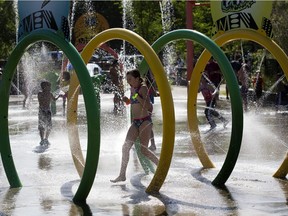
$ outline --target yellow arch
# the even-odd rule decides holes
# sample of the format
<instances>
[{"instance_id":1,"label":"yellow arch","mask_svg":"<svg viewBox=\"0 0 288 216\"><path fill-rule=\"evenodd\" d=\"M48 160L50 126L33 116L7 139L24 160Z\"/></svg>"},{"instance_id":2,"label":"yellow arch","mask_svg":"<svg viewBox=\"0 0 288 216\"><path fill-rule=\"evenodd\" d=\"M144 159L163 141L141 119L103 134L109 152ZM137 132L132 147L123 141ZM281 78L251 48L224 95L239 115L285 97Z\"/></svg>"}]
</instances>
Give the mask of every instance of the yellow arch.
<instances>
[{"instance_id":1,"label":"yellow arch","mask_svg":"<svg viewBox=\"0 0 288 216\"><path fill-rule=\"evenodd\" d=\"M283 161L278 169L273 175L273 177L280 178L285 178L288 172L288 153L286 153L286 155Z\"/></svg>"},{"instance_id":2,"label":"yellow arch","mask_svg":"<svg viewBox=\"0 0 288 216\"><path fill-rule=\"evenodd\" d=\"M162 105L163 121L163 142L158 165L153 178L146 191L151 192L159 191L167 175L171 162L173 153L175 132L175 116L171 90L162 64L157 55L148 43L136 33L125 29L117 28L109 29L102 32L97 35L86 45L81 54L82 58L86 64L91 57L95 49L101 45L101 44L113 39L121 39L127 41L136 47L144 56L154 74L155 79L161 96L161 104L165 104L165 110ZM76 74L72 74L68 97L69 103L68 101L67 119L69 134L76 138L74 135L78 133L76 124L77 122L77 109L78 87L79 83ZM78 164L76 166L80 175L83 172L81 167L84 166L84 160L82 154L78 136L76 140L68 139L74 143L71 146L78 152L77 155L73 155L73 157Z\"/></svg>"},{"instance_id":3,"label":"yellow arch","mask_svg":"<svg viewBox=\"0 0 288 216\"><path fill-rule=\"evenodd\" d=\"M287 78L288 76L288 57L280 47L271 39L265 36L264 32L247 29L240 30L232 30L228 32L221 32L217 34L214 40L220 47L231 41L241 39L245 39L253 41L261 45L267 49L278 61ZM198 127L197 112L197 106L188 106L188 112L191 116L195 116L191 122L191 128L192 132L191 139L196 151L199 158L202 164L206 168L213 168L214 166L208 155L202 142ZM197 89L199 85L195 85L195 83L199 83L200 81L201 74L211 56L211 54L206 50L204 50L196 64L191 77L191 80L193 80L194 85L191 85L188 93L191 98L191 103L196 104L197 98ZM277 171L273 176L278 178L285 177L288 172L288 157L286 157L281 165Z\"/></svg>"}]
</instances>

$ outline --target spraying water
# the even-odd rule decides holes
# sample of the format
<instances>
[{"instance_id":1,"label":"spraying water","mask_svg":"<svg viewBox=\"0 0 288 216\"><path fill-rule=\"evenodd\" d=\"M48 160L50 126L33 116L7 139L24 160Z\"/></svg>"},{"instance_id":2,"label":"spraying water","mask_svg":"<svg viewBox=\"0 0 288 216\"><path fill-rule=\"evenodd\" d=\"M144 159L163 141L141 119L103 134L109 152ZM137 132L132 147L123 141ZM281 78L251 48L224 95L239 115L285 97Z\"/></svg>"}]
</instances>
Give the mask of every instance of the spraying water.
<instances>
[{"instance_id":1,"label":"spraying water","mask_svg":"<svg viewBox=\"0 0 288 216\"><path fill-rule=\"evenodd\" d=\"M122 16L123 24L123 28L125 29L132 30L132 32L135 28L135 25L133 15L133 1L131 0L122 0L123 10L123 18ZM135 66L134 62L129 60L129 57L127 57L127 52L130 52L128 51L135 53L137 52L135 48L133 47L128 43L124 41L123 40L123 44L122 49L121 49L119 58L122 63L123 63L123 67L124 71L130 70L131 69Z\"/></svg>"},{"instance_id":2,"label":"spraying water","mask_svg":"<svg viewBox=\"0 0 288 216\"><path fill-rule=\"evenodd\" d=\"M283 75L279 77L273 85L265 92L263 96L262 95L259 101L260 106L263 106L264 102L266 99L273 91L282 81L285 77L284 73ZM278 101L278 105L279 103L281 101Z\"/></svg>"},{"instance_id":3,"label":"spraying water","mask_svg":"<svg viewBox=\"0 0 288 216\"><path fill-rule=\"evenodd\" d=\"M70 19L70 40L72 37L74 26L74 21L75 15L76 5L78 1L71 1L73 2L72 5L72 11L71 11L69 19Z\"/></svg>"},{"instance_id":4,"label":"spraying water","mask_svg":"<svg viewBox=\"0 0 288 216\"><path fill-rule=\"evenodd\" d=\"M172 30L175 17L174 14L174 10L173 5L171 0L163 0L159 2L161 12L162 26L164 34ZM167 71L169 75L171 70L172 72L171 62L175 62L176 57L175 46L174 42L172 42L165 46L163 50L163 62L165 69L166 73Z\"/></svg>"},{"instance_id":5,"label":"spraying water","mask_svg":"<svg viewBox=\"0 0 288 216\"><path fill-rule=\"evenodd\" d=\"M18 6L18 0L16 0L13 2L15 14L15 21L16 37L16 44L18 44L18 29L19 21ZM15 88L16 86L18 96L20 93L21 95L20 86L20 76L18 66L17 68L17 84L16 84L17 86L14 85Z\"/></svg>"}]
</instances>

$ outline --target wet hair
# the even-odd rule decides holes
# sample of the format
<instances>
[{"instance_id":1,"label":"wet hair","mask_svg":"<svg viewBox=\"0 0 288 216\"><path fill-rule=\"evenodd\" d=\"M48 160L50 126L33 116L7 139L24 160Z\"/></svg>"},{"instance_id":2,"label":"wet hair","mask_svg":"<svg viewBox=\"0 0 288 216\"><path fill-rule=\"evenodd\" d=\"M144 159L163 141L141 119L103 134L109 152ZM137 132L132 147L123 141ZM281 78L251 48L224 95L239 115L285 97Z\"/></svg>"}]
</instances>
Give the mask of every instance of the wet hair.
<instances>
[{"instance_id":1,"label":"wet hair","mask_svg":"<svg viewBox=\"0 0 288 216\"><path fill-rule=\"evenodd\" d=\"M48 81L42 81L40 85L43 91L46 87L51 86L51 83Z\"/></svg>"},{"instance_id":2,"label":"wet hair","mask_svg":"<svg viewBox=\"0 0 288 216\"><path fill-rule=\"evenodd\" d=\"M112 63L112 65L114 65L118 64L118 60L116 59L114 59Z\"/></svg>"},{"instance_id":3,"label":"wet hair","mask_svg":"<svg viewBox=\"0 0 288 216\"><path fill-rule=\"evenodd\" d=\"M143 83L143 78L142 80L140 72L138 69L134 69L129 71L125 74L128 75L130 75L134 77L135 78L139 78L140 82Z\"/></svg>"},{"instance_id":4,"label":"wet hair","mask_svg":"<svg viewBox=\"0 0 288 216\"><path fill-rule=\"evenodd\" d=\"M66 71L64 71L62 75L62 77L65 81L69 81L70 79L70 73Z\"/></svg>"}]
</instances>

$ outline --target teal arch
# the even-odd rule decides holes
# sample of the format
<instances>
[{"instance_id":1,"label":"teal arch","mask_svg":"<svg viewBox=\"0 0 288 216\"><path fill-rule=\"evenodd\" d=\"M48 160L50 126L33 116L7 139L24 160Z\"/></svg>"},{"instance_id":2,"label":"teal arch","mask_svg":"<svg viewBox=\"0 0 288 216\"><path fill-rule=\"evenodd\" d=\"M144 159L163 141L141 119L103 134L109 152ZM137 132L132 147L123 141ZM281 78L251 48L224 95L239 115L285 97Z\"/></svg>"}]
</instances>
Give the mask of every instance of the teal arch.
<instances>
[{"instance_id":1,"label":"teal arch","mask_svg":"<svg viewBox=\"0 0 288 216\"><path fill-rule=\"evenodd\" d=\"M9 58L5 68L2 82L0 86L0 96L1 100L0 113L0 149L2 161L5 171L7 177L11 187L13 188L22 186L21 182L18 176L14 163L10 145L8 123L9 90L10 90L11 83L16 67L27 47L32 44L39 41L45 41L53 43L61 49L69 59L73 65L77 74L83 93L87 117L88 139L87 148L86 163L83 175L79 186L74 196L73 201L78 202L85 201L90 191L94 181L98 164L100 144L100 103L96 95L95 96L93 85L85 64L75 47L69 42L62 37L49 30L40 30L33 32L20 41L15 48Z\"/></svg>"},{"instance_id":2,"label":"teal arch","mask_svg":"<svg viewBox=\"0 0 288 216\"><path fill-rule=\"evenodd\" d=\"M159 53L164 46L170 42L181 39L190 40L194 41L206 48L217 61L224 76L227 82L228 87L230 91L231 102L232 118L232 130L230 144L229 149L222 167L215 179L212 182L213 185L224 185L227 180L232 172L234 168L237 161L241 146L243 131L243 114L242 103L238 86L237 80L234 73L230 63L225 55L216 43L209 38L205 35L199 32L192 30L184 29L180 29L169 32L158 39L152 44L152 48L154 49L156 53ZM149 67L144 59L140 64L139 69L143 75L148 71ZM199 83L193 83L193 80L191 80L190 85L195 85L199 86ZM197 118L197 116L191 116L191 118ZM188 97L188 105L190 104Z\"/></svg>"}]
</instances>

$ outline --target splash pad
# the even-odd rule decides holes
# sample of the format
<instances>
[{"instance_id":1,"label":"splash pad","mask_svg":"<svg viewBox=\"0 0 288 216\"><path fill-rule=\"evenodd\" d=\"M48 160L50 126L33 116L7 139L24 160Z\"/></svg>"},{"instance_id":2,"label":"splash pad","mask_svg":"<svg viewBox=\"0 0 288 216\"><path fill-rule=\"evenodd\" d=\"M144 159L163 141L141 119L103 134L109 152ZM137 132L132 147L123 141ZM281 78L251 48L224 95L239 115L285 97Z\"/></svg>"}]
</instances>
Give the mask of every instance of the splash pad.
<instances>
[{"instance_id":1,"label":"splash pad","mask_svg":"<svg viewBox=\"0 0 288 216\"><path fill-rule=\"evenodd\" d=\"M102 43L112 39L124 39L136 46L150 64L152 71L158 71L154 75L160 92L162 104L165 104L165 109L162 107L163 117L163 143L159 160L159 164L156 170L154 177L146 190L147 192L154 193L159 191L166 178L172 158L175 132L175 123L173 112L174 114L171 92L161 63L157 56L147 43L136 34L127 30L121 29L110 29L99 34L94 37L83 50L82 55L84 62L88 62L93 53L94 49ZM87 113L88 134L87 155L83 173L79 187L74 197L73 201L82 201L86 199L92 186L95 177L99 157L100 139L100 128L99 121L100 117L99 112L100 112L99 97L96 92L91 99L84 95ZM78 82L87 82L90 85L86 85L89 92L94 92L91 81L85 72L87 69L81 60L79 64L77 61L76 49L68 48L74 50L66 56L70 59L76 70L83 71L85 75L74 74L69 91L69 104L67 112L67 120L69 135L70 138L74 132L75 135L75 124L77 121L77 98ZM199 33L183 30L171 32L159 39L160 47L162 47L167 41L182 38L195 40L212 51L215 55L221 66L224 71L232 70L231 66L227 68L224 66L228 61L224 56L219 48L207 37ZM51 39L54 34L48 31L49 33L39 31L28 36L18 46L21 48L16 48L14 53L23 53L26 47L33 42L41 39L46 40L51 41L57 45L63 42L63 38ZM13 187L22 187L11 157L11 161L3 160L4 166L9 163L9 168L6 168L6 172L12 170L8 176L10 183ZM3 145L8 147L0 149L2 155L12 154L9 145L9 138L8 142ZM68 139L74 142L71 146L78 145L77 152L81 157L81 148L78 139ZM65 53L70 51L65 46L59 46ZM8 100L6 100L7 108L1 112L7 112L8 108ZM81 169L74 158L75 167ZM236 82L234 77L230 77L231 83ZM238 97L237 90L235 96L231 92L231 97ZM8 131L6 127L6 132L4 136L9 137ZM96 111L92 112L92 107L96 107ZM8 125L6 120L2 125ZM47 35L42 39L42 34ZM1 90L3 95L6 90ZM13 70L8 67L7 71ZM11 57L15 59L14 54ZM16 67L16 63L12 66ZM6 84L6 88L10 87ZM11 63L8 60L8 65ZM94 127L89 126L94 124ZM83 172L78 170L78 173ZM97 132L96 136L93 134ZM79 81L77 79L79 76Z\"/></svg>"},{"instance_id":2,"label":"splash pad","mask_svg":"<svg viewBox=\"0 0 288 216\"><path fill-rule=\"evenodd\" d=\"M8 107L9 97L3 92L8 92L14 71L19 60L24 51L29 45L38 41L43 40L54 43L62 49L74 65L76 72L72 78L71 86L69 90L69 102L67 123L68 123L69 138L71 149L73 159L77 170L82 179L73 201L82 201L86 199L92 186L96 173L99 158L100 140L100 127L99 120L100 118L99 91L92 97L85 96L87 91L92 95L91 81L87 77L85 65L91 57L95 48L100 47L101 44L113 39L122 39L127 41L138 48L145 58L144 66L139 66L143 74L148 67L147 62L148 62L152 71L157 71L154 75L159 88L162 104L165 104L165 110L162 106L163 118L163 143L158 167L152 180L146 191L153 193L159 191L166 178L172 158L174 145L175 127L174 111L171 93L165 73L160 61L147 42L134 33L123 29L109 29L95 36L85 47L81 55L84 61L79 60L78 52L68 43L63 43L63 38L57 37L52 33L48 31L35 31L22 40L15 49L7 63L4 79L5 85L1 86L1 97L6 98L4 106ZM238 89L236 89L237 83L231 66L222 51L206 36L194 31L184 30L178 30L167 33L160 38L151 46L158 53L163 46L171 41L180 39L193 40L199 43L207 49L216 59L223 73L231 92L232 116L232 132L229 150L223 166L216 178L212 183L215 185L223 185L229 177L236 163L241 145L243 122L243 113ZM210 55L205 52L201 56L196 66L191 78L188 99L188 113L189 125L191 132L191 138L199 158L205 168L211 168L215 166L209 158L201 141L198 128L196 112L196 101L201 72L206 64ZM233 40L241 38L248 39L258 42L270 51L279 61L282 68L287 68L287 57L282 50L265 37L248 30L242 30L240 35L238 31L231 31L215 38L216 43L221 46L231 39ZM80 142L77 138L77 129L76 127L77 119L78 83L82 80L88 90L82 87L86 106L88 123L88 140L86 162L84 162L84 158L81 151ZM6 174L12 187L20 187L22 186L17 174L14 164L10 147L9 136L8 130L3 128L8 127L7 117L8 115L8 109L4 108L0 110L0 114L3 114L2 131L1 135L6 138L1 147L1 153ZM274 175L276 177L284 177L287 173L287 163L285 159L280 168ZM97 109L91 115L93 107ZM91 136L96 132L96 136Z\"/></svg>"},{"instance_id":3,"label":"splash pad","mask_svg":"<svg viewBox=\"0 0 288 216\"><path fill-rule=\"evenodd\" d=\"M243 113L241 100L237 82L231 66L227 58L219 47L215 44L206 36L196 31L184 29L172 31L164 35L152 44L153 49L158 53L164 45L172 41L181 39L192 40L199 43L209 51L216 59L227 81L227 83L231 91L232 119L233 117L232 126L232 131L230 145L223 167L213 182L216 185L223 185L229 177L236 163L238 155L240 150L242 137L243 123ZM191 136L192 142L199 158L205 168L213 168L214 166L207 154L201 141L198 130L198 121L196 111L194 113L188 112L188 121L191 131ZM188 111L192 108L196 110L196 100L202 71L198 73L193 71L190 82L188 98ZM145 61L140 67L140 70L146 71L149 69ZM204 67L206 64L200 64ZM196 99L192 97L196 95ZM192 129L196 127L196 131Z\"/></svg>"},{"instance_id":4,"label":"splash pad","mask_svg":"<svg viewBox=\"0 0 288 216\"><path fill-rule=\"evenodd\" d=\"M157 73L154 73L155 79L158 86L161 97L160 96L163 105L165 102L165 108L166 109L162 108L163 116L163 144L160 157L158 166L155 172L154 177L151 182L150 186L146 190L152 192L159 191L163 183L168 172L170 163L172 159L175 131L175 124L174 109L172 99L171 91L162 65L158 57L147 42L134 32L128 30L122 29L110 29L102 32L95 36L85 47L81 54L85 62L88 62L92 55L94 50L103 43L113 39L121 39L125 40L129 42L137 48L142 53L149 64L152 71L157 71ZM71 122L76 122L77 115L73 114L77 108L77 100L73 100L68 109L72 112L67 113L69 117L68 120L68 125L71 125ZM71 86L77 88L71 88L68 90L72 92L73 97L78 96L77 92L76 94L78 84L76 78L72 78L73 82ZM74 140L72 146L78 146L77 150L82 148L81 147L78 141L74 143L75 139ZM74 130L69 134L72 134L76 131ZM77 165L76 167L82 167Z\"/></svg>"},{"instance_id":5,"label":"splash pad","mask_svg":"<svg viewBox=\"0 0 288 216\"><path fill-rule=\"evenodd\" d=\"M288 58L284 51L270 38L268 38L262 30L257 31L250 29L243 29L241 30L231 30L227 32L220 32L216 35L214 39L215 43L221 47L225 45L225 44L234 40L245 39L253 41L261 45L265 48L276 58L285 74L288 78ZM201 74L204 68L211 56L211 55L208 51L210 50L204 50L196 64L192 75L191 80L200 80L200 77L195 77L200 74ZM200 145L195 145L195 149L200 149L204 150L204 146L199 140L200 134L198 128L198 123L199 122L195 121L189 125L193 134L197 135L192 137L193 144L194 142ZM189 95L188 102L191 97L189 108L188 111L188 115L196 115L196 106L192 106L193 103L196 103L197 97L196 88L192 86L189 91ZM288 171L288 159L286 155L283 161L278 169L273 176L279 178L283 178L287 175ZM206 151L202 151L198 153L198 154L203 166L208 168L212 165L209 162L209 157L206 153ZM234 121L236 128L240 122L236 115L232 120L232 125ZM236 157L229 157L229 159L227 154L227 161L234 161ZM239 136L235 134L231 136L239 140ZM213 181L221 182L220 178ZM243 127L243 122L239 127ZM232 96L231 99L232 107L233 105L232 100ZM232 87L228 86L229 90ZM227 84L229 84L228 81L227 79ZM241 106L241 104L238 105ZM232 131L233 134L233 128Z\"/></svg>"},{"instance_id":6,"label":"splash pad","mask_svg":"<svg viewBox=\"0 0 288 216\"><path fill-rule=\"evenodd\" d=\"M68 138L71 148L72 157L77 171L82 179L73 200L83 209L84 213L89 214L92 212L87 205L81 205L78 203L86 200L94 181L98 164L100 144L100 124L98 124L100 117L99 92L95 93L89 82L89 79L80 73L86 74L86 70L83 66L93 51L89 49L94 49L103 43L113 39L124 39L131 43L139 49L143 45L141 40L135 39L135 35L130 35L130 32L123 31L123 33L121 28L116 34L116 30L112 30L104 33L97 39L98 35L93 39L97 42L91 42L91 47L86 51L87 59L83 56L84 62L79 57L78 52L73 49L63 47L67 42L63 42L63 40L59 39L63 46L58 45L50 36L42 36L41 34L37 36L33 35L31 41L27 42L27 46L22 44L23 49L17 48L17 53L13 53L5 69L5 74L4 79L0 87L0 97L4 99L4 104L1 104L0 111L1 120L0 121L0 138L1 142L0 147L1 156L7 177L12 188L23 186L18 176L13 160L10 144L8 126L8 109L4 106L8 107L9 95L8 90L11 83L12 75L15 69L15 65L11 65L13 61L19 61L21 53L23 54L25 48L29 46L29 44L42 40L54 43L61 48L73 63L75 67L77 75L74 76L72 83L75 87L72 86L70 90L75 89L70 95L70 106L73 106L68 111L72 113L67 116L70 125ZM201 183L205 182L197 178L197 183L193 185L193 193L188 193L187 188L185 189L187 182L181 175L181 172L178 172L180 177L176 176L178 190L184 189L179 200L175 199L174 195L171 191L176 188L176 184L167 181L168 189L164 189L165 193L157 197L165 206L167 212L173 214L181 213L180 205L189 206L194 209L198 209L195 211L190 211L194 214L201 214L201 210L206 209L204 210L210 209L213 216L219 212L222 214L241 214L244 208L240 205L234 204L243 200L238 197L241 187L233 193L237 187L237 183L233 185L226 190L214 192L215 188L210 187L206 188L207 196L203 195L201 200L200 193L206 193L199 189L199 188L203 189ZM199 60L194 71L193 70L188 96L188 118L191 137L195 150L204 168L213 168L214 166L208 155L200 138L196 113L197 90L202 69L207 62L210 54L206 51ZM241 108L236 108L237 106L242 107L238 100L238 91L231 91L232 113L232 133L228 152L223 166L212 183L215 185L223 185L229 177L235 165L239 152L242 139L242 128L243 126ZM146 197L140 192L146 189L147 192L158 192L164 183L169 169L173 172L170 168L170 164L172 159L173 148L176 148L171 143L170 138L174 140L175 131L175 127L172 131L167 129L165 135L169 134L168 138L163 140L162 148L160 157L162 166L163 167L157 166L158 173L155 174L151 182L149 180L148 187L149 188L141 187L141 181L137 182L139 185L135 184L135 180L138 176L135 174L131 180L132 185L139 190L140 195L135 193L130 196L131 200L125 199L125 196L119 196L119 200L125 200L124 202L129 203L133 200L136 204L138 200L134 197L140 198L140 204L141 202L141 198ZM231 73L231 67L222 66L227 64L226 60L222 60L223 53L214 50L215 45L209 41L200 37L197 32L189 33L185 30L181 33L170 32L157 40L152 46L156 53L158 53L164 44L170 41L181 39L194 40L201 43L217 60L222 62L220 66L223 72L230 89L235 83L234 78L228 73ZM85 88L84 103L87 114L88 126L88 140L86 162L85 162L80 148L77 149L77 145L80 145L80 140L75 140L74 137L78 138L78 131L76 126L77 122L77 107L79 84ZM215 41L219 46L221 46L230 40L241 38L258 41L263 39L261 35L247 32L242 30L231 33L231 35L227 34L220 35ZM275 45L273 41L267 41L265 38L259 43L268 49L279 61L282 68L287 76L287 56ZM288 165L288 157L286 157L279 168L274 175L274 177L283 178L287 175ZM170 89L165 89L166 87L161 87L161 103L166 105L166 98L170 99ZM145 57L150 65L151 62L155 63L155 54L145 42L145 46L148 50L147 55L152 54L153 57L150 60ZM206 205L200 202L206 202L209 198L210 195L220 198ZM285 183L279 181L280 188L284 195L287 194ZM159 82L166 81L161 73L161 75L157 75L156 81L159 86ZM255 182L256 187L268 181L259 177L260 181ZM242 172L237 177L237 170L236 173L236 179L234 175L233 181L238 180L241 184ZM166 122L167 118L162 118L166 125L168 123L174 125L173 118ZM42 188L42 185L32 185L30 190ZM124 203L122 212L127 214L125 209L130 207ZM250 189L253 189L253 181L246 177L244 181L252 181ZM11 206L15 205L14 201L16 196L11 199L7 198L7 200L12 201ZM272 204L274 208L276 203L280 206L281 199ZM113 191L115 197L117 192L114 191L115 187L111 187L109 190ZM245 195L252 191L243 191L244 197L246 199ZM174 111L173 106L175 106L172 100L172 105L169 109ZM226 196L220 195L224 193L227 194L228 199L223 199ZM61 187L61 192L67 185L69 182ZM166 94L166 90L169 90L164 100L162 96ZM99 206L99 200L97 200L94 205ZM94 207L93 212L99 212L97 208ZM73 205L71 205L70 215L73 211ZM276 207L275 212L283 210ZM163 73L163 66L158 69ZM136 206L134 214L140 206ZM232 161L232 164L227 165L228 161ZM73 141L76 145L76 150L74 149ZM273 199L276 194L273 194L270 199ZM257 205L261 200L262 199L257 199ZM160 63L156 57L156 64ZM86 92L94 96L87 96ZM168 141L169 146L164 146L168 143L163 141ZM122 184L123 190L127 189ZM100 191L96 191L98 197ZM192 197L193 197L192 201L187 201ZM79 66L76 60L80 61ZM170 193L170 197L165 195ZM224 202L218 201L222 199L224 200ZM195 173L191 174L194 178ZM165 172L161 173L163 168ZM269 194L272 191L267 190ZM142 53L147 52L145 49ZM250 176L252 177L253 169ZM46 34L45 30L42 34ZM92 108L94 113L92 116ZM214 174L213 169L210 170ZM267 187L271 187L270 183ZM263 193L265 197L267 193ZM58 200L57 196L54 200ZM93 202L96 201L92 197ZM106 204L110 204L109 200ZM256 207L253 205L252 209ZM235 114L241 114L239 116ZM66 171L64 167L62 169ZM188 183L190 187L192 185ZM267 203L263 204L267 206ZM83 55L85 54L83 50ZM75 60L73 60L73 55ZM84 87L88 85L89 87ZM163 107L161 107L163 112ZM167 157L167 162L165 159ZM101 181L99 185L101 186ZM2 187L0 192L2 192ZM265 212L265 207L263 212Z\"/></svg>"},{"instance_id":7,"label":"splash pad","mask_svg":"<svg viewBox=\"0 0 288 216\"><path fill-rule=\"evenodd\" d=\"M33 32L21 40L12 53L9 58L6 66L4 70L5 71L0 88L0 95L3 99L3 103L0 110L1 121L0 119L1 156L7 177L12 188L22 186L15 167L11 150L10 145L8 125L8 113L9 91L13 75L17 65L26 48L30 45L38 41L47 41L55 44L64 52L75 66L76 73L78 73L79 81L83 85L83 93L85 100L87 116L87 122L88 130L97 131L97 124L99 126L99 112L93 110L100 105L98 104L94 94L90 94L84 93L93 91L93 86L86 67L83 61L77 51L72 44L68 42L62 37L49 30L39 30ZM85 184L85 188L79 187L75 196L75 200L85 200L88 194L87 192L85 193L89 187L89 182L93 182L97 166L97 162L91 153L97 151L97 142L100 142L100 135L94 136L91 132L88 136L87 157L87 161L91 161L85 166L85 170L90 170L85 172L81 179ZM79 71L87 72L80 74Z\"/></svg>"},{"instance_id":8,"label":"splash pad","mask_svg":"<svg viewBox=\"0 0 288 216\"><path fill-rule=\"evenodd\" d=\"M165 188L161 190L165 193L170 194L170 197L165 197L164 193L161 198L161 196L157 197L162 201L159 203L163 203L165 205L166 211L170 212L172 215L172 212L176 212L180 213L181 211L182 210L177 210L177 206L188 205L188 206L191 205L193 206L193 203L196 203L195 199L196 200L202 200L198 197L197 199L195 196L202 191L196 188L193 189L194 192L192 193L188 193L186 184L183 182L187 182L184 179L184 178L175 178L174 181L169 180L165 185L165 180L163 185L164 187ZM84 202L85 200L89 201L88 195L85 199L85 196L82 195L87 193L87 190L90 195L91 199L91 200L95 200L95 195L97 198L100 193L103 197L103 194L96 191L99 189L96 189L95 194L92 194L88 187L86 187L84 191L81 191L81 193L78 193L78 198L84 197ZM83 201L82 199L75 199L75 195L73 193L74 198L73 199L75 203L85 211L88 213L92 211L94 212L96 210L92 209L94 210L89 209L89 206L94 208L92 203L87 206L79 204L82 203ZM227 200L227 203L222 205L228 206L229 207L227 207L223 209L220 207L216 205L215 206L211 204L213 209L215 209L211 212L215 212L214 213L219 211L223 213L223 211L226 212L235 211L234 207L229 206L229 205ZM142 191L146 189L147 190L145 187L141 187L138 185L136 184L139 184L137 179L137 175L136 175L132 178L131 179L131 184L140 191L142 190ZM177 185L179 194L181 190L185 195L182 195L182 198L174 199L173 198L177 197L174 191L173 195L171 196L171 192L176 185ZM218 193L214 194L213 192L215 189L211 188L213 187L206 186L209 188L204 188L200 187L205 191L206 190L205 194L206 193L210 194L212 197L214 196L218 197L219 195ZM203 205L202 207L199 203L198 205L194 205L195 206L192 208L200 209L202 208L207 210L207 207L209 210L209 205L208 207ZM62 190L64 191L68 189L66 189L69 185L69 183L72 184L73 182L68 182L61 187L61 192ZM40 186L35 185L30 187L38 189L41 188L41 186ZM7 155L3 153L5 152L2 152L2 139L1 140L1 156L3 155ZM156 203L160 202L159 201L158 199L154 198L151 199ZM175 171L168 166L169 169L172 173L172 175ZM213 169L210 169L212 173L211 175L218 174L213 171ZM236 173L232 178L235 179L235 176L236 175L237 176L241 174L236 172ZM150 180L146 181L145 181L148 185L151 184ZM141 193L140 196L138 193L138 196L143 197L145 197L145 195ZM198 172L193 173L192 177L193 176L196 176ZM198 178L200 182L201 182L201 178L199 179L199 177L195 177L197 180L198 182ZM98 183L101 188L101 182L97 181L97 185ZM234 193L234 189L232 187L232 191L230 188L232 194ZM118 191L119 195L123 195L121 191ZM95 150L94 148L93 157L95 157ZM65 198L65 193L62 192L62 194ZM170 203L174 203L174 205L173 206L169 204ZM258 182L254 183L256 184L256 185L261 183ZM180 200L184 200L187 201L186 203L182 201ZM24 193L25 189L25 184L24 186L24 191L21 193ZM179 188L179 184L183 186ZM173 106L177 105L174 102ZM139 178L144 177L140 175ZM194 179L190 176L190 178L188 177L190 179ZM87 185L83 183L84 186L88 186ZM252 187L252 183L250 183L251 188ZM9 78L4 78L4 80L8 79ZM56 194L60 192L59 191L57 192L56 190ZM83 167L85 169L89 167ZM63 175L65 175L65 172L63 172ZM232 185L234 185L229 183L228 185ZM223 199L225 197L219 197ZM111 201L107 201L108 204ZM85 106L87 106L86 103L85 101ZM178 175L181 176L180 172ZM95 135L95 130L93 131ZM107 183L110 185L110 182ZM80 190L80 187L77 189ZM188 200L193 199L190 201L188 201ZM86 163L88 163L87 161L86 159ZM236 178L240 178L242 177L238 177ZM19 182L21 184L20 179ZM231 182L231 183L234 181L236 181L234 180ZM280 182L280 186L282 185ZM167 188L168 185L169 186L168 189ZM73 110L72 108L70 111ZM0 131L1 133L3 130ZM256 177L259 178L260 180L260 177ZM17 199L21 200L20 198ZM114 36L116 35L114 34L113 34ZM159 112L161 112L160 109ZM211 176L212 178L214 177L212 176ZM93 184L93 185L97 186L94 184ZM23 185L19 186L21 187ZM33 188L32 191L34 191ZM248 191L244 192L247 193L247 192ZM195 195L192 194L196 193L195 194ZM213 196L211 195L212 193L213 195ZM117 198L120 199L120 198L121 197ZM163 46L158 46L161 47ZM8 65L7 67L9 68ZM77 81L80 82L82 81ZM94 113L94 108L93 111ZM80 184L81 186L81 181ZM114 189L109 189L112 190ZM137 195L132 195L135 196ZM189 39L191 39L190 37ZM99 38L98 40L100 40ZM81 69L83 69L82 67ZM190 107L189 105L188 107ZM1 125L3 125L2 123ZM187 180L187 176L186 178ZM241 182L240 184L242 184ZM165 186L166 184L167 186ZM18 187L17 185L16 187ZM232 186L228 186L230 187ZM186 186L186 190L185 188ZM239 188L238 190L240 190ZM275 191L277 191L276 189ZM94 191L92 192L94 193ZM115 193L114 195L116 195ZM57 199L56 197L55 199ZM192 200L194 199L194 201ZM87 209L88 207L88 211ZM82 73L82 70L81 71ZM2 89L2 86L1 87ZM100 146L100 143L99 144ZM178 145L179 147L179 144ZM175 149L175 146L174 147ZM12 155L12 152L11 153ZM164 161L165 163L165 160ZM255 167L254 168L255 170ZM255 173L254 174L255 176ZM169 175L168 176L169 178ZM154 177L155 179L155 176ZM103 185L102 186L103 188ZM284 185L283 186L284 188ZM189 189L190 191L190 188ZM107 191L106 192L107 194ZM208 192L209 191L211 192ZM236 199L237 201L237 198ZM119 200L118 201L119 203ZM80 203L79 202L80 200Z\"/></svg>"}]
</instances>

